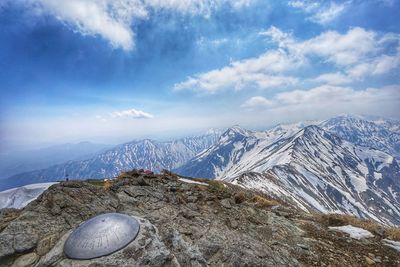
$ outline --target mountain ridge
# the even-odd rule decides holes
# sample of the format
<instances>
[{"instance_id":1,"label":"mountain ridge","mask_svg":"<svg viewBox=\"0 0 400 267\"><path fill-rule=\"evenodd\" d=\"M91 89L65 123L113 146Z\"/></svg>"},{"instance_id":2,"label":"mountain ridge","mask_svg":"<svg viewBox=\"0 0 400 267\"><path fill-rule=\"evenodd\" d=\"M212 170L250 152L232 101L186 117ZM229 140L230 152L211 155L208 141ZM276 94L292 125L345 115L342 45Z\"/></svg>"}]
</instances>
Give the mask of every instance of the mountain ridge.
<instances>
[{"instance_id":1,"label":"mountain ridge","mask_svg":"<svg viewBox=\"0 0 400 267\"><path fill-rule=\"evenodd\" d=\"M400 201L399 194L400 190L396 177L400 177L400 169L395 157L378 150L355 145L315 125L309 125L290 136L280 135L276 139L255 140L250 137L220 141L206 152L209 154L194 158L178 170L180 174L191 176L191 170L198 170L207 165L214 166L208 178L222 179L252 189L258 189L278 197L290 197L300 208L317 210L321 212L334 212L349 213L364 218L370 218L383 223L389 223L400 224ZM277 183L266 180L262 183L262 178L265 173L274 178ZM251 173L256 182L246 177L247 173ZM217 166L223 159L227 159L223 165ZM253 175L259 174L258 178ZM371 202L372 197L375 201Z\"/></svg>"},{"instance_id":2,"label":"mountain ridge","mask_svg":"<svg viewBox=\"0 0 400 267\"><path fill-rule=\"evenodd\" d=\"M99 154L92 158L81 161L70 161L66 163L52 166L48 168L25 173L18 174L0 181L0 190L4 190L10 188L32 183L32 181L39 182L47 182L65 180L67 177L77 179L100 178L107 178L114 177L123 171L134 169L148 169L154 171L160 171L163 169L172 169L182 164L195 155L213 144L218 136L218 131L213 133L204 135L183 138L170 141L157 141L149 139L137 140L118 145Z\"/></svg>"},{"instance_id":3,"label":"mountain ridge","mask_svg":"<svg viewBox=\"0 0 400 267\"><path fill-rule=\"evenodd\" d=\"M189 177L214 178L221 179L257 190L263 190L267 193L291 200L303 209L324 212L350 213L363 218L371 218L382 223L391 224L399 224L399 211L396 205L399 203L400 170L395 156L386 152L396 151L396 143L391 143L400 134L389 129L396 129L396 122L390 121L391 128L384 128L385 122L380 119L378 124L372 121L367 121L362 118L345 115L321 121L310 121L279 125L265 131L251 131L236 125L229 128L219 135L212 131L210 136L189 137L167 142L160 142L148 139L128 143L117 146L117 150L112 149L94 159L78 162L74 162L35 172L27 173L11 178L17 181L25 180L48 181L49 177L61 179L68 173L69 177L76 179L95 178L108 178L128 169L149 169L155 171L168 169ZM368 144L368 148L359 145Z\"/></svg>"}]
</instances>

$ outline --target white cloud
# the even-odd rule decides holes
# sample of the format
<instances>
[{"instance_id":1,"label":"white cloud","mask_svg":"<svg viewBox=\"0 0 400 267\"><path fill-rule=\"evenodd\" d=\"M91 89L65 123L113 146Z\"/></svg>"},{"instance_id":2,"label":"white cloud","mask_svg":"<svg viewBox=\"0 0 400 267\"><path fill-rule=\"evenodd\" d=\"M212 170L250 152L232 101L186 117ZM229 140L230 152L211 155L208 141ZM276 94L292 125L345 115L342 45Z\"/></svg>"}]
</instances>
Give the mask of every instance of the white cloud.
<instances>
[{"instance_id":1,"label":"white cloud","mask_svg":"<svg viewBox=\"0 0 400 267\"><path fill-rule=\"evenodd\" d=\"M400 65L400 52L395 55L390 56L388 55L383 55L375 58L369 61L364 62L357 64L353 66L347 70L348 75L356 79L361 79L369 75L379 75L387 73L392 70L396 68Z\"/></svg>"},{"instance_id":2,"label":"white cloud","mask_svg":"<svg viewBox=\"0 0 400 267\"><path fill-rule=\"evenodd\" d=\"M259 35L268 36L278 47L264 53L257 57L236 61L225 67L194 75L179 83L174 86L175 90L190 89L199 92L214 93L225 90L239 90L247 88L255 88L262 89L294 85L298 83L299 79L287 73L296 70L303 66L317 62L316 58L321 59L320 63L341 70L320 75L312 80L334 85L348 84L361 80L367 75L379 75L384 74L400 66L400 35L391 33L381 34L358 27L353 28L342 34L335 31L328 31L307 40L301 41L296 39L289 33L284 32L273 26ZM390 47L396 47L397 51L394 55L390 53Z\"/></svg>"},{"instance_id":3,"label":"white cloud","mask_svg":"<svg viewBox=\"0 0 400 267\"><path fill-rule=\"evenodd\" d=\"M353 98L355 92L351 88L345 87L339 87L327 85L317 87L310 90L296 90L288 92L284 92L276 95L274 99L278 104L297 105L307 104L324 103L332 101L347 101Z\"/></svg>"},{"instance_id":4,"label":"white cloud","mask_svg":"<svg viewBox=\"0 0 400 267\"><path fill-rule=\"evenodd\" d=\"M244 124L253 125L254 128L265 128L266 123L275 124L285 122L290 123L307 120L324 119L344 113L351 114L373 114L378 116L399 118L400 94L400 85L395 85L378 88L369 88L361 90L356 90L350 87L325 86L314 88L310 90L297 90L293 92L279 93L267 99L274 103L254 108L243 107L240 113L235 116L236 120Z\"/></svg>"},{"instance_id":5,"label":"white cloud","mask_svg":"<svg viewBox=\"0 0 400 267\"><path fill-rule=\"evenodd\" d=\"M265 108L270 107L274 105L274 102L267 99L267 98L260 96L254 96L256 97L252 97L242 104L241 108L252 109Z\"/></svg>"},{"instance_id":6,"label":"white cloud","mask_svg":"<svg viewBox=\"0 0 400 267\"><path fill-rule=\"evenodd\" d=\"M343 34L333 31L325 32L318 36L298 44L304 53L309 54L314 54L324 58L330 62L332 62L340 66L344 66L356 63L369 55L377 53L380 49L379 44L380 39L376 33L371 31L367 31L362 28L357 27L349 30L347 33Z\"/></svg>"},{"instance_id":7,"label":"white cloud","mask_svg":"<svg viewBox=\"0 0 400 267\"><path fill-rule=\"evenodd\" d=\"M344 74L338 72L336 73L326 73L321 75L314 79L312 79L312 81L319 82L331 85L340 85L352 83L353 80L351 78Z\"/></svg>"},{"instance_id":8,"label":"white cloud","mask_svg":"<svg viewBox=\"0 0 400 267\"><path fill-rule=\"evenodd\" d=\"M262 98L257 97L255 102L251 98L242 104L242 112L235 116L236 120L246 123L255 127L265 127L266 122L274 124L285 122L294 122L307 120L322 119L345 113L352 114L372 114L381 116L399 118L400 94L400 85L393 85L380 88L369 88L361 90L356 90L350 87L326 86L322 86L307 90L297 90L290 92L279 93L267 99L265 105Z\"/></svg>"},{"instance_id":9,"label":"white cloud","mask_svg":"<svg viewBox=\"0 0 400 267\"><path fill-rule=\"evenodd\" d=\"M175 85L176 90L190 89L201 92L214 93L223 90L230 89L239 90L247 88L259 88L264 89L272 87L292 85L296 84L298 80L292 76L279 75L279 73L294 69L303 64L302 60L292 55L280 50L274 50L263 54L258 57L248 59L240 61L235 61L226 67L195 75L183 82Z\"/></svg>"},{"instance_id":10,"label":"white cloud","mask_svg":"<svg viewBox=\"0 0 400 267\"><path fill-rule=\"evenodd\" d=\"M294 1L289 1L289 6L300 9L305 13L310 15L309 20L321 24L326 24L334 20L345 12L350 5L351 1L349 1L338 3L331 1L329 3L325 3L316 1L304 0L298 0Z\"/></svg>"},{"instance_id":11,"label":"white cloud","mask_svg":"<svg viewBox=\"0 0 400 267\"><path fill-rule=\"evenodd\" d=\"M320 63L341 70L320 75L312 80L318 82L322 82L333 85L349 84L361 80L368 75L382 75L400 66L400 35L391 33L381 34L358 27L350 29L342 34L335 31L328 31L307 40L301 41L295 39L292 35L272 26L259 34L268 37L277 45L276 49L269 50L257 57L232 62L229 66L194 75L173 87L177 90L189 89L199 92L214 93L225 90L239 90L247 88L255 88L262 89L294 85L301 81L287 72L293 71L312 63L318 62L315 57L321 59ZM390 54L394 46L396 50L395 54Z\"/></svg>"},{"instance_id":12,"label":"white cloud","mask_svg":"<svg viewBox=\"0 0 400 267\"><path fill-rule=\"evenodd\" d=\"M116 118L121 117L119 118L126 117L136 119L150 119L155 117L153 115L143 111L134 109L130 109L128 110L120 111L116 111L111 114L112 117Z\"/></svg>"},{"instance_id":13,"label":"white cloud","mask_svg":"<svg viewBox=\"0 0 400 267\"><path fill-rule=\"evenodd\" d=\"M73 30L77 31L83 35L98 35L110 42L113 47L129 50L134 47L134 39L135 35L131 27L134 22L140 20L149 19L150 10L168 10L187 14L208 16L212 12L223 5L228 5L234 8L239 8L250 4L253 0L241 0L232 2L228 0L68 0L64 1L56 0L16 0L17 3L21 3L28 8L34 6L36 10L40 9L42 13L49 14L66 24L72 26Z\"/></svg>"},{"instance_id":14,"label":"white cloud","mask_svg":"<svg viewBox=\"0 0 400 267\"><path fill-rule=\"evenodd\" d=\"M355 90L350 87L344 87L327 85L323 85L309 90L297 90L279 93L275 95L272 99L268 100L262 97L257 97L251 98L244 103L242 107L263 107L266 109L279 109L292 108L293 106L310 108L314 107L339 109L344 107L359 106L367 107L372 104L376 106L381 105L387 102L400 104L400 86L398 85L387 86L382 88L369 88L362 90Z\"/></svg>"},{"instance_id":15,"label":"white cloud","mask_svg":"<svg viewBox=\"0 0 400 267\"><path fill-rule=\"evenodd\" d=\"M98 35L107 40L115 47L118 47L127 50L134 48L134 34L130 27L133 19L142 19L147 17L147 11L140 1L136 1L118 0L114 1L106 0L70 0L66 1L50 0L20 0L23 2L32 3L40 6L43 12L52 15L64 23L71 26L74 30L84 35Z\"/></svg>"},{"instance_id":16,"label":"white cloud","mask_svg":"<svg viewBox=\"0 0 400 267\"><path fill-rule=\"evenodd\" d=\"M279 29L272 26L266 31L261 33L262 35L270 37L278 46L298 55L308 56L313 55L319 56L328 62L333 63L339 66L345 66L353 64L363 59L368 56L377 54L383 50L388 43L398 42L399 38L391 34L378 35L378 34L372 31L368 31L362 28L356 27L349 30L346 33L342 34L335 31L326 31L317 36L304 41L297 40L290 34L283 32Z\"/></svg>"},{"instance_id":17,"label":"white cloud","mask_svg":"<svg viewBox=\"0 0 400 267\"><path fill-rule=\"evenodd\" d=\"M345 74L337 75L327 74L317 79L330 81L331 84L342 84L361 79L368 75L379 75L387 73L400 65L400 35L391 33L379 34L373 31L368 31L362 28L356 27L349 30L343 34L333 31L324 32L317 36L304 41L298 41L290 34L283 32L276 27L271 27L266 31L260 34L270 37L281 49L285 49L299 57L307 57L316 56L322 59L325 64L333 64L333 66L344 70ZM339 78L336 83L331 82L333 78Z\"/></svg>"}]
</instances>

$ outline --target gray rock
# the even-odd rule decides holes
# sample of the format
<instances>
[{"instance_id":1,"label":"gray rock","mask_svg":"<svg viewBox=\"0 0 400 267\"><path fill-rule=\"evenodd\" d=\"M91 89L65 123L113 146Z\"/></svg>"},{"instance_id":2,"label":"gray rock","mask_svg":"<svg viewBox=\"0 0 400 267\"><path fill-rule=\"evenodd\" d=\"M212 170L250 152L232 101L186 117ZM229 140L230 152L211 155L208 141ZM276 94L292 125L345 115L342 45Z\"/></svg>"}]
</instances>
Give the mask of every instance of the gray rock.
<instances>
[{"instance_id":1,"label":"gray rock","mask_svg":"<svg viewBox=\"0 0 400 267\"><path fill-rule=\"evenodd\" d=\"M236 220L236 219L231 218L228 220L229 226L233 229L237 229L239 225L237 221Z\"/></svg>"},{"instance_id":2,"label":"gray rock","mask_svg":"<svg viewBox=\"0 0 400 267\"><path fill-rule=\"evenodd\" d=\"M305 244L297 244L298 247L305 250L309 250L309 246Z\"/></svg>"},{"instance_id":3,"label":"gray rock","mask_svg":"<svg viewBox=\"0 0 400 267\"><path fill-rule=\"evenodd\" d=\"M231 209L232 207L231 202L232 201L228 198L221 200L221 204L224 208Z\"/></svg>"},{"instance_id":4,"label":"gray rock","mask_svg":"<svg viewBox=\"0 0 400 267\"><path fill-rule=\"evenodd\" d=\"M188 196L187 199L188 202L196 202L197 201L197 197L195 196Z\"/></svg>"},{"instance_id":5,"label":"gray rock","mask_svg":"<svg viewBox=\"0 0 400 267\"><path fill-rule=\"evenodd\" d=\"M220 194L206 187L184 186L173 177L165 176L142 177L147 185L140 186L128 177L116 181L109 190L82 182L74 182L62 183L54 186L20 212L11 214L12 216L0 216L0 260L2 267L34 260L33 265L38 267L53 266L84 266L88 267L109 266L254 266L325 266L329 264L337 266L357 266L365 260L357 257L357 252L345 248L353 247L365 253L372 252L376 255L386 255L385 264L396 267L398 256L395 252L383 247L379 240L371 240L368 244L355 240L349 240L348 244L329 232L327 227L319 223L314 215L305 216L294 209L291 214L297 215L285 217L274 214L277 210L286 212L283 205L272 211L268 208L263 208L246 201L233 206L230 197L219 201ZM138 218L141 226L138 237L127 246L110 255L95 259L82 261L67 259L63 253L64 242L72 230L92 216L108 212L120 212ZM226 195L233 195L242 189L231 186L224 187ZM189 196L196 196L196 202L188 203L184 200ZM306 249L315 243L321 250ZM376 252L367 250L373 245ZM347 246L337 246L338 242Z\"/></svg>"},{"instance_id":6,"label":"gray rock","mask_svg":"<svg viewBox=\"0 0 400 267\"><path fill-rule=\"evenodd\" d=\"M23 222L25 223L18 223L13 225L13 230L14 230L16 234L14 236L13 240L14 244L14 248L17 253L20 253L28 251L34 249L38 241L38 235L35 229L30 226L28 222Z\"/></svg>"},{"instance_id":7,"label":"gray rock","mask_svg":"<svg viewBox=\"0 0 400 267\"><path fill-rule=\"evenodd\" d=\"M19 257L19 259L18 257L14 263L13 263L12 267L21 267L32 266L39 258L39 256L35 253L30 253Z\"/></svg>"},{"instance_id":8,"label":"gray rock","mask_svg":"<svg viewBox=\"0 0 400 267\"><path fill-rule=\"evenodd\" d=\"M50 250L55 244L58 240L58 234L53 234L51 235L46 237L39 241L36 249L36 253L40 256L42 256L49 252Z\"/></svg>"}]
</instances>

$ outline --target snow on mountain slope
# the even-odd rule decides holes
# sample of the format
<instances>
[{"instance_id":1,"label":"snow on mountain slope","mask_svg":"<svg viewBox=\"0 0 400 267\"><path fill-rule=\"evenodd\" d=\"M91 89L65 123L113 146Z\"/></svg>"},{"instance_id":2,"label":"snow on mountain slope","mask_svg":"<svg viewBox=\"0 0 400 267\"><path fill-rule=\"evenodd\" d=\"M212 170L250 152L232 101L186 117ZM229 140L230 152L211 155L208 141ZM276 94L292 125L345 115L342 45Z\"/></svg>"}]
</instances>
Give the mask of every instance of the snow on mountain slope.
<instances>
[{"instance_id":1,"label":"snow on mountain slope","mask_svg":"<svg viewBox=\"0 0 400 267\"><path fill-rule=\"evenodd\" d=\"M177 173L188 175L193 175L192 171L196 170L198 175L225 180L245 187L263 191L291 201L303 209L311 209L323 212L340 212L353 214L360 217L369 218L385 223L400 224L400 168L395 158L384 152L355 145L340 138L316 126L311 125L299 130L292 135L294 131L290 130L285 131L281 134L274 134L280 129L273 129L264 133L262 138L256 138L254 132L244 135L231 129L224 133L217 144L196 157L180 168Z\"/></svg>"},{"instance_id":2,"label":"snow on mountain slope","mask_svg":"<svg viewBox=\"0 0 400 267\"><path fill-rule=\"evenodd\" d=\"M71 161L64 164L57 165L44 169L16 175L4 180L0 181L0 190L32 183L33 182L46 182L51 181L64 180L67 174L71 179L98 178L104 178L117 176L124 171L134 169L148 169L156 172L165 169L173 169L181 165L200 152L214 144L219 136L217 131L213 131L212 133L204 135L184 138L177 140L165 142L160 142L147 139L128 143L117 146L87 160L77 161Z\"/></svg>"},{"instance_id":3,"label":"snow on mountain slope","mask_svg":"<svg viewBox=\"0 0 400 267\"><path fill-rule=\"evenodd\" d=\"M306 126L315 122L311 122L304 123L300 123L284 125L279 125L267 131L259 132L253 132L242 128L238 126L234 126L226 130L219 139L213 146L199 154L182 166L174 170L183 175L206 178L213 178L229 176L228 170L234 170L231 172L235 173L234 169L239 168L238 164L245 161L249 164L258 159L256 155L271 144L289 137L296 133ZM252 153L247 152L252 151Z\"/></svg>"},{"instance_id":4,"label":"snow on mountain slope","mask_svg":"<svg viewBox=\"0 0 400 267\"><path fill-rule=\"evenodd\" d=\"M400 224L400 174L398 162L393 156L398 156L399 140L398 124L394 121L372 120L362 117L344 115L324 121L311 121L285 125L279 125L266 131L254 132L235 126L227 130L221 135L213 130L204 136L186 138L169 142L158 142L150 140L136 141L118 146L87 160L70 162L45 169L15 176L5 181L8 188L39 181L52 181L64 179L66 174L73 178L101 178L115 176L122 171L138 168L150 169L156 171L163 169L173 169L178 173L186 176L223 179L251 188L264 191L286 199L307 210L311 209L326 212L338 212L349 213L387 223Z\"/></svg>"},{"instance_id":5,"label":"snow on mountain slope","mask_svg":"<svg viewBox=\"0 0 400 267\"><path fill-rule=\"evenodd\" d=\"M56 183L41 183L37 184L32 184L20 187L14 188L4 191L0 192L0 209L7 208L13 208L20 209L24 207L32 201L34 200L40 195L49 187Z\"/></svg>"},{"instance_id":6,"label":"snow on mountain slope","mask_svg":"<svg viewBox=\"0 0 400 267\"><path fill-rule=\"evenodd\" d=\"M191 160L176 170L179 173L190 176L212 178L231 176L238 172L236 171L244 166L237 166L239 162L242 164L253 165L255 161L260 160L258 157L262 150L265 155L274 154L276 146L278 145L277 141L290 137L306 127L312 125L316 125L352 143L381 150L397 157L400 152L400 132L391 131L396 127L389 128L357 116L343 115L324 121L308 121L291 124L279 125L266 131L260 132L253 132L243 129L238 126L234 126L221 135L221 139L214 146ZM283 155L272 156L267 159L270 165L275 164L274 160L284 160ZM379 123L384 124L382 118ZM252 152L248 153L250 149Z\"/></svg>"},{"instance_id":7,"label":"snow on mountain slope","mask_svg":"<svg viewBox=\"0 0 400 267\"><path fill-rule=\"evenodd\" d=\"M344 115L329 119L320 123L319 126L328 131L348 141L358 145L374 148L384 151L399 158L400 156L400 123L392 120L385 120L381 119L373 121L367 120L367 118L356 116Z\"/></svg>"},{"instance_id":8,"label":"snow on mountain slope","mask_svg":"<svg viewBox=\"0 0 400 267\"><path fill-rule=\"evenodd\" d=\"M257 144L258 140L253 134L253 133L237 126L235 126L223 132L216 145L212 146L201 153L184 165L184 168L176 168L177 172L184 175L189 174L194 177L214 178L216 174L220 174L225 168L233 166L240 160L244 152L249 150Z\"/></svg>"},{"instance_id":9,"label":"snow on mountain slope","mask_svg":"<svg viewBox=\"0 0 400 267\"><path fill-rule=\"evenodd\" d=\"M354 215L364 218L370 218L385 223L400 224L400 189L399 185L400 171L398 163L395 158L383 152L354 145L326 132L315 126L310 126L301 131L279 147L273 155L267 156L246 170L242 169L238 177L229 179L226 175L228 180L246 187L257 188L269 193L278 194L282 191L286 197L289 196L302 207L310 208L323 212L340 212ZM263 179L258 178L258 185L253 182L246 183L246 171L251 171L262 175L266 173L270 175L269 181L263 186ZM279 187L276 191L269 183L278 179L279 183L274 184ZM277 161L273 158L284 158L285 160Z\"/></svg>"}]
</instances>

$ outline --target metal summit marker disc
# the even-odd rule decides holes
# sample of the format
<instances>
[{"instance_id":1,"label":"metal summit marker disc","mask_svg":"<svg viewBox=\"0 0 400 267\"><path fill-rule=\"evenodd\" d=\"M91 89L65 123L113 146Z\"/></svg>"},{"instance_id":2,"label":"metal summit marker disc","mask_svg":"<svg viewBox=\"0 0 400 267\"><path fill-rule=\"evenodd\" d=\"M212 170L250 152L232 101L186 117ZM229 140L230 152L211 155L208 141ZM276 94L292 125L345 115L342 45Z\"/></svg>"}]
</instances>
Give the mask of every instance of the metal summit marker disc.
<instances>
[{"instance_id":1,"label":"metal summit marker disc","mask_svg":"<svg viewBox=\"0 0 400 267\"><path fill-rule=\"evenodd\" d=\"M124 214L114 213L108 213L93 217L80 225L69 236L64 245L64 252L67 257L73 259L90 259L108 255L121 249L130 243L137 237L140 227L139 222L132 217Z\"/></svg>"}]
</instances>

